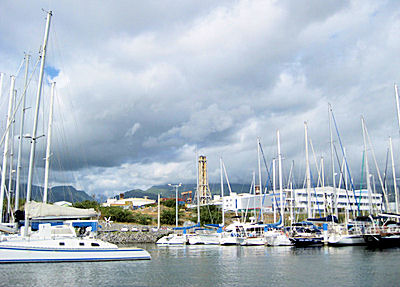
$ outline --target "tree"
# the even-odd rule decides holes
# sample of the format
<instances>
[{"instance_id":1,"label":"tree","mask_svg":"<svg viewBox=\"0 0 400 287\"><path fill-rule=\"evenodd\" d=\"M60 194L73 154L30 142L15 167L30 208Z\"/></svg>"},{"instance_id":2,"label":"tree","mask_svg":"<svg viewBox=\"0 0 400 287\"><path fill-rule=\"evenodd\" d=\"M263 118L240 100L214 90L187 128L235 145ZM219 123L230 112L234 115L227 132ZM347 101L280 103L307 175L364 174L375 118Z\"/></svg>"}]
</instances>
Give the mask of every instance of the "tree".
<instances>
[{"instance_id":1,"label":"tree","mask_svg":"<svg viewBox=\"0 0 400 287\"><path fill-rule=\"evenodd\" d=\"M94 208L92 209L98 210L100 206L98 202L96 201L89 200L85 200L85 201L73 203L73 207L85 209Z\"/></svg>"},{"instance_id":2,"label":"tree","mask_svg":"<svg viewBox=\"0 0 400 287\"><path fill-rule=\"evenodd\" d=\"M162 211L160 215L160 220L162 224L171 225L175 225L176 223L176 212L175 208L167 208L163 210ZM181 223L181 219L180 221L179 218L182 218L184 214L178 211L178 225Z\"/></svg>"},{"instance_id":3,"label":"tree","mask_svg":"<svg viewBox=\"0 0 400 287\"><path fill-rule=\"evenodd\" d=\"M205 206L201 206L200 209L200 221L201 225L208 224L217 224L222 223L222 214L220 209L215 205L207 205ZM197 222L197 209L193 216L191 219L192 221Z\"/></svg>"}]
</instances>

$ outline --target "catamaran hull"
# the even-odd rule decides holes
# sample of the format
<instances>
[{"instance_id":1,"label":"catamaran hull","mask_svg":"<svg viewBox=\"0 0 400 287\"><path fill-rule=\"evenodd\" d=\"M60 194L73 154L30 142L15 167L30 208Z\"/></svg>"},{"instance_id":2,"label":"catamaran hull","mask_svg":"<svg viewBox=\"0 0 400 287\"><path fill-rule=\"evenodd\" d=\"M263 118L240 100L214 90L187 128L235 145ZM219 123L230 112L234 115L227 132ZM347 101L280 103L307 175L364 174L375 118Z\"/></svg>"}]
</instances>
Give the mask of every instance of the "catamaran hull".
<instances>
[{"instance_id":1,"label":"catamaran hull","mask_svg":"<svg viewBox=\"0 0 400 287\"><path fill-rule=\"evenodd\" d=\"M333 246L347 246L362 245L366 245L366 243L362 235L359 235L355 236L342 236L337 238L333 238L328 240L328 245Z\"/></svg>"},{"instance_id":2,"label":"catamaran hull","mask_svg":"<svg viewBox=\"0 0 400 287\"><path fill-rule=\"evenodd\" d=\"M266 242L268 246L290 246L294 245L292 243L286 235L282 234L277 234L279 235L270 236L266 237Z\"/></svg>"},{"instance_id":3,"label":"catamaran hull","mask_svg":"<svg viewBox=\"0 0 400 287\"><path fill-rule=\"evenodd\" d=\"M379 235L369 234L371 235L364 235L364 239L367 245L370 247L386 248L391 247L400 247L400 234Z\"/></svg>"},{"instance_id":4,"label":"catamaran hull","mask_svg":"<svg viewBox=\"0 0 400 287\"><path fill-rule=\"evenodd\" d=\"M296 248L297 247L318 247L323 245L323 241L322 238L290 238L290 240Z\"/></svg>"},{"instance_id":5,"label":"catamaran hull","mask_svg":"<svg viewBox=\"0 0 400 287\"><path fill-rule=\"evenodd\" d=\"M229 237L222 237L220 240L220 245L225 246L239 245L242 240L240 240L240 239L236 237L232 237L228 236Z\"/></svg>"},{"instance_id":6,"label":"catamaran hull","mask_svg":"<svg viewBox=\"0 0 400 287\"><path fill-rule=\"evenodd\" d=\"M135 260L147 260L151 259L150 253L142 249L115 249L77 250L72 249L68 250L58 249L34 248L4 247L0 247L0 263L28 263L51 262L71 262L94 261L112 261Z\"/></svg>"},{"instance_id":7,"label":"catamaran hull","mask_svg":"<svg viewBox=\"0 0 400 287\"><path fill-rule=\"evenodd\" d=\"M252 238L246 238L239 244L242 246L261 246L265 245L265 238L261 237L256 237Z\"/></svg>"}]
</instances>

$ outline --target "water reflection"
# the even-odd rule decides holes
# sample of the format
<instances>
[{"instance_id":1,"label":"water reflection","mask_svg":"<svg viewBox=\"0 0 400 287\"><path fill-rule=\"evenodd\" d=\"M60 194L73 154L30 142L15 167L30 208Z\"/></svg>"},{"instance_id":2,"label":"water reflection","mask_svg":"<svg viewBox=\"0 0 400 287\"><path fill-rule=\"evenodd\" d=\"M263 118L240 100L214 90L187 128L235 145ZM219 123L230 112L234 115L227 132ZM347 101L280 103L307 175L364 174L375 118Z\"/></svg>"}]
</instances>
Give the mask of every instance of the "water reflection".
<instances>
[{"instance_id":1,"label":"water reflection","mask_svg":"<svg viewBox=\"0 0 400 287\"><path fill-rule=\"evenodd\" d=\"M0 285L11 286L171 286L246 286L253 285L294 286L359 286L363 285L376 286L396 286L398 279L398 261L400 253L400 249L376 250L370 250L364 247L343 247L339 248L331 247L305 248L250 246L246 247L236 246L217 246L209 245L170 247L160 247L152 244L136 245L150 251L153 260L147 261L80 263L34 264L6 265L0 265L0 269L2 280Z\"/></svg>"}]
</instances>

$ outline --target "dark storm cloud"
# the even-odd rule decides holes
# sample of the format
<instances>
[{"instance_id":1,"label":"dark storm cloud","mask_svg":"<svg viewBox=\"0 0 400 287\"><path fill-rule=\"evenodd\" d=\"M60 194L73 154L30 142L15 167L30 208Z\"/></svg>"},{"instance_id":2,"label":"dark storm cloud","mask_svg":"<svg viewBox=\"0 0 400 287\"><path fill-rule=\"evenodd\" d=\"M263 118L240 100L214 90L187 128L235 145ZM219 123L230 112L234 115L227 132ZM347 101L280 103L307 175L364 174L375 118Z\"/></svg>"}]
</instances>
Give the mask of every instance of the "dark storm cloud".
<instances>
[{"instance_id":1,"label":"dark storm cloud","mask_svg":"<svg viewBox=\"0 0 400 287\"><path fill-rule=\"evenodd\" d=\"M304 168L304 121L308 121L309 132L318 161L322 155L329 166L328 102L332 104L344 145L355 170L359 168L363 148L360 118L364 114L379 159L385 157L388 135L396 135L393 84L397 79L400 21L397 2L352 1L176 1L135 3L131 1L59 1L22 5L22 1L3 1L0 5L0 26L1 70L9 74L14 73L22 59L23 51L29 51L36 55L42 40L45 14L39 8L51 9L54 13L49 49L48 64L59 72L57 78L58 101L56 106L54 155L58 164L53 165L55 182L70 182L90 192L109 193L174 181L195 182L195 152L207 155L209 161L210 181L218 180L218 157L223 156L231 181L250 182L253 170L257 169L257 151L256 138L260 136L269 162L276 154L276 129L280 130L286 173L293 158L301 175ZM75 175L62 177L66 170Z\"/></svg>"}]
</instances>

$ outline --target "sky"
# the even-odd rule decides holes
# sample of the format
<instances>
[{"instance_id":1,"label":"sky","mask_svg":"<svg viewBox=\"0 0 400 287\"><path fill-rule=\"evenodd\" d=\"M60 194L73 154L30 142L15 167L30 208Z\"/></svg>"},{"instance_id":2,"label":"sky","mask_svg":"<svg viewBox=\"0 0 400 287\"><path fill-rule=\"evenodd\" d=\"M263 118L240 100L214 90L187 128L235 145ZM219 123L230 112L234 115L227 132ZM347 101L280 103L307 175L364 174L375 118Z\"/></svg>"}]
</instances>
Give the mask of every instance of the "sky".
<instances>
[{"instance_id":1,"label":"sky","mask_svg":"<svg viewBox=\"0 0 400 287\"><path fill-rule=\"evenodd\" d=\"M400 1L240 1L77 1L38 1L6 0L0 2L0 71L4 73L3 93L0 98L1 130L5 129L11 74L16 76L17 97L22 95L24 83L23 53L31 54L30 72L32 76L27 93L27 104L24 134L32 134L32 123L38 78L38 68L34 69L43 40L47 10L52 14L38 134L46 135L51 81L56 81L50 185L70 184L91 194L110 196L125 191L138 188L145 189L157 184L196 183L196 155L207 156L210 182L219 182L221 156L231 183L251 183L253 171L258 174L257 137L261 143L268 167L277 154L277 129L280 133L281 152L283 159L283 176L287 180L290 167L294 160L293 179L302 185L305 172L305 148L304 121L308 127L310 161L313 178L318 178L316 164L324 158L325 184L332 184L328 103L332 106L340 138L334 133L334 142L340 162L342 160L341 141L354 181L360 180L364 146L360 119L364 117L371 141L368 151L371 173L376 173L372 157L373 150L381 173L385 171L389 137L393 137L395 167L400 161L400 147L394 86L399 81L400 47ZM46 136L38 140L34 183L43 183L43 161L46 140ZM29 141L25 138L23 174L27 173ZM15 122L14 145L16 150L20 116L18 111ZM262 166L262 176L264 182L267 174Z\"/></svg>"}]
</instances>

